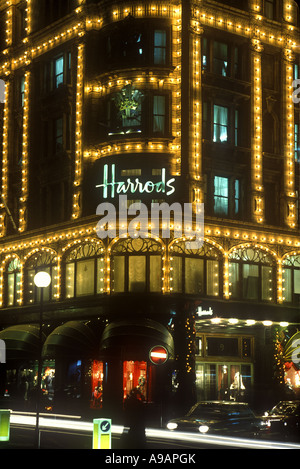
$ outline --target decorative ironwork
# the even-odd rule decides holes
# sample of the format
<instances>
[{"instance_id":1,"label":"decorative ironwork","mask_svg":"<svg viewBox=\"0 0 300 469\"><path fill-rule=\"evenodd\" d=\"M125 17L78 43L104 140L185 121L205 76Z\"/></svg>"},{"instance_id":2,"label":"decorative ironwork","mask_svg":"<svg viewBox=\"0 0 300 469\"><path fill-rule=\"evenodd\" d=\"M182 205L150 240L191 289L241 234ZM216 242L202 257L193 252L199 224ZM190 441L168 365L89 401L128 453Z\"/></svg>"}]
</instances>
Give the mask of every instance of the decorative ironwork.
<instances>
[{"instance_id":1,"label":"decorative ironwork","mask_svg":"<svg viewBox=\"0 0 300 469\"><path fill-rule=\"evenodd\" d=\"M294 255L290 255L284 259L283 264L285 266L289 266L293 267L300 268L300 255L296 256Z\"/></svg>"},{"instance_id":2,"label":"decorative ironwork","mask_svg":"<svg viewBox=\"0 0 300 469\"><path fill-rule=\"evenodd\" d=\"M192 249L186 249L184 240L173 244L170 249L171 249L172 254L191 255L189 256L201 257L206 258L221 259L221 252L216 248L206 243L200 248L196 250Z\"/></svg>"},{"instance_id":3,"label":"decorative ironwork","mask_svg":"<svg viewBox=\"0 0 300 469\"><path fill-rule=\"evenodd\" d=\"M49 266L57 264L57 254L52 251L41 251L32 255L29 259L27 264L27 268L29 269L33 269L44 266Z\"/></svg>"},{"instance_id":4,"label":"decorative ironwork","mask_svg":"<svg viewBox=\"0 0 300 469\"><path fill-rule=\"evenodd\" d=\"M255 249L249 248L245 247L247 248L242 248L237 250L233 252L229 255L229 259L232 261L237 260L235 261L240 261L254 263L258 263L270 265L274 265L275 264L275 260L270 254L259 249Z\"/></svg>"},{"instance_id":5,"label":"decorative ironwork","mask_svg":"<svg viewBox=\"0 0 300 469\"><path fill-rule=\"evenodd\" d=\"M8 273L19 272L21 268L21 263L19 259L17 258L13 258L15 259L11 260L9 264L7 269Z\"/></svg>"},{"instance_id":6,"label":"decorative ironwork","mask_svg":"<svg viewBox=\"0 0 300 469\"><path fill-rule=\"evenodd\" d=\"M103 245L99 242L100 243L92 242L87 242L85 243L77 246L69 252L66 258L66 262L70 262L85 258L98 257L103 256Z\"/></svg>"},{"instance_id":7,"label":"decorative ironwork","mask_svg":"<svg viewBox=\"0 0 300 469\"><path fill-rule=\"evenodd\" d=\"M145 239L141 238L131 239L132 238L120 241L115 244L112 250L113 254L136 253L145 253L149 252L154 253L161 253L162 249L161 245L153 239Z\"/></svg>"}]
</instances>

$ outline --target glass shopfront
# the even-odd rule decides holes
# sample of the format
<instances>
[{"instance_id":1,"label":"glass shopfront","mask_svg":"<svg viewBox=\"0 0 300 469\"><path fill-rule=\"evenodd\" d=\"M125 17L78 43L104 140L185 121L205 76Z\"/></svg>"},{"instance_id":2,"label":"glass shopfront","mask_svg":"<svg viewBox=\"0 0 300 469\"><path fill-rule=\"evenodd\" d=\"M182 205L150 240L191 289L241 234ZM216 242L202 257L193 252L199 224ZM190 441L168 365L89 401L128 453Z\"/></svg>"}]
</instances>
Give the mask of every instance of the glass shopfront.
<instances>
[{"instance_id":1,"label":"glass shopfront","mask_svg":"<svg viewBox=\"0 0 300 469\"><path fill-rule=\"evenodd\" d=\"M149 402L151 399L151 387L152 367L143 361L123 361L123 399L125 400L130 393L133 389L137 389L141 395L143 400Z\"/></svg>"},{"instance_id":2,"label":"glass shopfront","mask_svg":"<svg viewBox=\"0 0 300 469\"><path fill-rule=\"evenodd\" d=\"M198 348L196 364L196 381L197 397L198 401L203 400L227 400L240 401L247 400L253 384L253 365L252 361L254 344L254 338L250 336L226 335L197 335L197 342Z\"/></svg>"},{"instance_id":3,"label":"glass shopfront","mask_svg":"<svg viewBox=\"0 0 300 469\"><path fill-rule=\"evenodd\" d=\"M198 401L205 400L225 400L242 401L246 399L251 389L253 377L253 364L245 364L225 362L219 363L196 363L196 377L197 399Z\"/></svg>"}]
</instances>

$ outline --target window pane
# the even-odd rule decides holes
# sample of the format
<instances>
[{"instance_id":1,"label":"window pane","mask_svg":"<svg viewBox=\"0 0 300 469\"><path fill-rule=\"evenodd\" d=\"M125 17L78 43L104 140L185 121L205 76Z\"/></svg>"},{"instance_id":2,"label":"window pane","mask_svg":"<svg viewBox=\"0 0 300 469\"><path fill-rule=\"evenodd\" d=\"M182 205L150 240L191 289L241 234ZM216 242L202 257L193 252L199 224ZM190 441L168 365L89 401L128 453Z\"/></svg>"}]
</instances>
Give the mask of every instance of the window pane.
<instances>
[{"instance_id":1,"label":"window pane","mask_svg":"<svg viewBox=\"0 0 300 469\"><path fill-rule=\"evenodd\" d=\"M165 96L154 96L153 101L153 132L165 133Z\"/></svg>"},{"instance_id":2,"label":"window pane","mask_svg":"<svg viewBox=\"0 0 300 469\"><path fill-rule=\"evenodd\" d=\"M284 301L291 302L292 300L292 273L291 269L289 269L285 268L285 269L283 272L283 295Z\"/></svg>"},{"instance_id":3,"label":"window pane","mask_svg":"<svg viewBox=\"0 0 300 469\"><path fill-rule=\"evenodd\" d=\"M208 47L207 38L203 38L202 41L202 66L203 70L207 70L208 64Z\"/></svg>"},{"instance_id":4,"label":"window pane","mask_svg":"<svg viewBox=\"0 0 300 469\"><path fill-rule=\"evenodd\" d=\"M125 257L123 256L115 256L113 260L113 291L118 292L124 292L125 288Z\"/></svg>"},{"instance_id":5,"label":"window pane","mask_svg":"<svg viewBox=\"0 0 300 469\"><path fill-rule=\"evenodd\" d=\"M239 180L235 180L235 215L238 215L240 211L240 184Z\"/></svg>"},{"instance_id":6,"label":"window pane","mask_svg":"<svg viewBox=\"0 0 300 469\"><path fill-rule=\"evenodd\" d=\"M58 152L62 151L63 147L63 119L61 118L55 120L55 151Z\"/></svg>"},{"instance_id":7,"label":"window pane","mask_svg":"<svg viewBox=\"0 0 300 469\"><path fill-rule=\"evenodd\" d=\"M166 31L162 30L155 30L154 33L154 64L158 65L162 65L166 63Z\"/></svg>"},{"instance_id":8,"label":"window pane","mask_svg":"<svg viewBox=\"0 0 300 469\"><path fill-rule=\"evenodd\" d=\"M185 289L186 293L192 294L196 294L203 293L203 259L185 258Z\"/></svg>"},{"instance_id":9,"label":"window pane","mask_svg":"<svg viewBox=\"0 0 300 469\"><path fill-rule=\"evenodd\" d=\"M243 264L243 297L246 299L258 299L259 283L259 266L255 265L245 264Z\"/></svg>"},{"instance_id":10,"label":"window pane","mask_svg":"<svg viewBox=\"0 0 300 469\"><path fill-rule=\"evenodd\" d=\"M71 298L74 297L74 292L75 268L75 263L71 263L66 265L66 296L67 298Z\"/></svg>"},{"instance_id":11,"label":"window pane","mask_svg":"<svg viewBox=\"0 0 300 469\"><path fill-rule=\"evenodd\" d=\"M138 292L145 291L146 283L146 256L129 256L129 270L128 274L129 284L129 292Z\"/></svg>"},{"instance_id":12,"label":"window pane","mask_svg":"<svg viewBox=\"0 0 300 469\"><path fill-rule=\"evenodd\" d=\"M15 298L18 303L21 297L21 273L16 273L15 275L16 287L15 294L16 298Z\"/></svg>"},{"instance_id":13,"label":"window pane","mask_svg":"<svg viewBox=\"0 0 300 469\"><path fill-rule=\"evenodd\" d=\"M217 105L214 105L214 136L213 138L214 142L227 142L228 140L228 109L225 107Z\"/></svg>"},{"instance_id":14,"label":"window pane","mask_svg":"<svg viewBox=\"0 0 300 469\"><path fill-rule=\"evenodd\" d=\"M212 296L218 296L219 292L219 263L215 261L211 260L207 260L207 266L206 264L207 272L207 295Z\"/></svg>"},{"instance_id":15,"label":"window pane","mask_svg":"<svg viewBox=\"0 0 300 469\"><path fill-rule=\"evenodd\" d=\"M296 294L300 294L300 270L296 270L295 268L294 273L294 293Z\"/></svg>"},{"instance_id":16,"label":"window pane","mask_svg":"<svg viewBox=\"0 0 300 469\"><path fill-rule=\"evenodd\" d=\"M153 292L160 292L162 287L162 273L161 256L150 256L150 291Z\"/></svg>"},{"instance_id":17,"label":"window pane","mask_svg":"<svg viewBox=\"0 0 300 469\"><path fill-rule=\"evenodd\" d=\"M64 63L64 59L65 58L61 57L55 60L55 86L57 87L61 84L63 83Z\"/></svg>"},{"instance_id":18,"label":"window pane","mask_svg":"<svg viewBox=\"0 0 300 469\"><path fill-rule=\"evenodd\" d=\"M228 66L228 46L225 44L214 41L214 72L223 76L227 76Z\"/></svg>"},{"instance_id":19,"label":"window pane","mask_svg":"<svg viewBox=\"0 0 300 469\"><path fill-rule=\"evenodd\" d=\"M172 286L173 292L182 292L182 258L178 256L175 256L172 261L172 266L173 270L172 271Z\"/></svg>"},{"instance_id":20,"label":"window pane","mask_svg":"<svg viewBox=\"0 0 300 469\"><path fill-rule=\"evenodd\" d=\"M232 298L238 298L239 296L239 264L237 263L231 263L229 267L229 277L230 293Z\"/></svg>"},{"instance_id":21,"label":"window pane","mask_svg":"<svg viewBox=\"0 0 300 469\"><path fill-rule=\"evenodd\" d=\"M215 214L223 216L227 216L228 215L229 205L229 185L228 180L227 178L219 177L215 177L214 180L214 210Z\"/></svg>"},{"instance_id":22,"label":"window pane","mask_svg":"<svg viewBox=\"0 0 300 469\"><path fill-rule=\"evenodd\" d=\"M94 268L94 259L89 259L91 260L86 260L77 262L76 269L76 296L87 295L94 294L94 279L95 281L94 273L95 275Z\"/></svg>"}]
</instances>

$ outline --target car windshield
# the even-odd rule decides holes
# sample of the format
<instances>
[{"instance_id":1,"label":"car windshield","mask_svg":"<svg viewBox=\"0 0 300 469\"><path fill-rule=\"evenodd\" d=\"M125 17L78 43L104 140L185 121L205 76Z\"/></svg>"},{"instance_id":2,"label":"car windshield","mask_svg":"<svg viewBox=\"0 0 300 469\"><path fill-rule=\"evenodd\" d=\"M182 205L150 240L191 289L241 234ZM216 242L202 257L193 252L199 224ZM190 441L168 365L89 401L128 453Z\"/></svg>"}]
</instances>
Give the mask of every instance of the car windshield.
<instances>
[{"instance_id":1,"label":"car windshield","mask_svg":"<svg viewBox=\"0 0 300 469\"><path fill-rule=\"evenodd\" d=\"M188 414L189 417L193 417L205 419L220 419L220 420L233 418L240 417L247 417L253 415L250 409L246 406L234 405L234 406L223 404L225 405L215 404L211 404L201 403L193 407Z\"/></svg>"},{"instance_id":2,"label":"car windshield","mask_svg":"<svg viewBox=\"0 0 300 469\"><path fill-rule=\"evenodd\" d=\"M298 409L299 411L299 403L286 402L282 402L275 406L270 413L270 415L288 415L295 414Z\"/></svg>"}]
</instances>

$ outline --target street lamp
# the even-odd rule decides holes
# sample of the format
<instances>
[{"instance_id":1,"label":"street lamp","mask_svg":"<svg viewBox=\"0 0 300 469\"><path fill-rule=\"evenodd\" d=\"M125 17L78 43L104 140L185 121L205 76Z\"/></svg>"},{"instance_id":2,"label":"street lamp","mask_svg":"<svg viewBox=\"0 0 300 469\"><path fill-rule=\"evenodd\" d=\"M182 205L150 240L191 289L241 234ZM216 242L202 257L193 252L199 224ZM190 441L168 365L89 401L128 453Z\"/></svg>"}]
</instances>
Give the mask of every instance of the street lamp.
<instances>
[{"instance_id":1,"label":"street lamp","mask_svg":"<svg viewBox=\"0 0 300 469\"><path fill-rule=\"evenodd\" d=\"M43 312L43 298L44 288L46 288L50 285L51 281L51 277L48 273L44 271L39 271L34 277L34 282L35 286L41 289L40 306L39 329L39 349L38 372L37 388L36 411L36 444L38 449L40 447L39 428L39 419L40 403L41 389L42 367L42 334Z\"/></svg>"}]
</instances>

